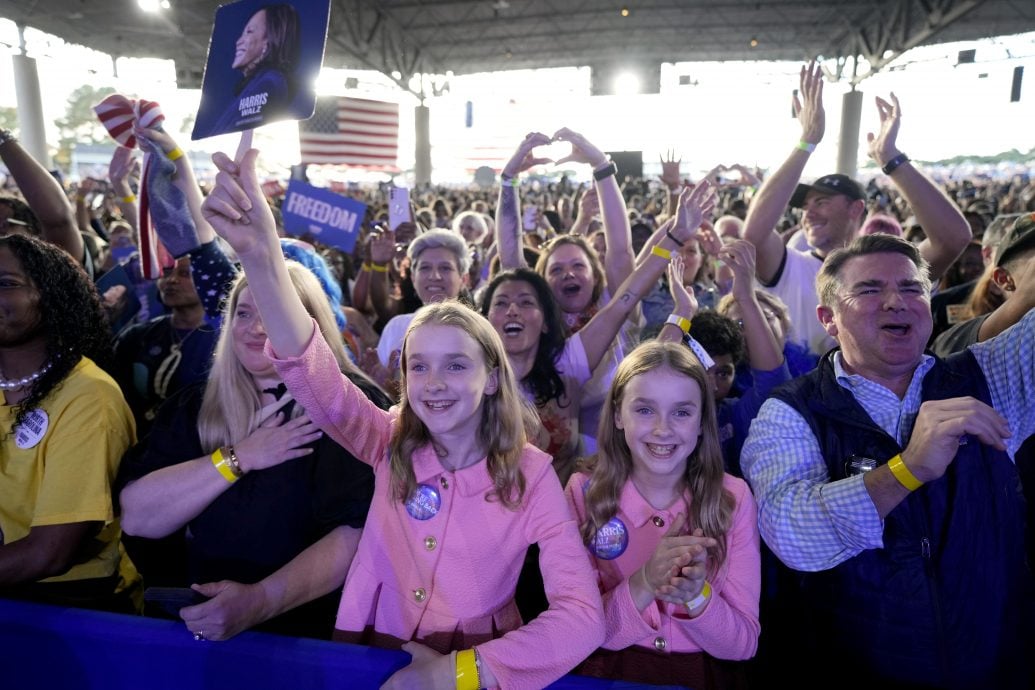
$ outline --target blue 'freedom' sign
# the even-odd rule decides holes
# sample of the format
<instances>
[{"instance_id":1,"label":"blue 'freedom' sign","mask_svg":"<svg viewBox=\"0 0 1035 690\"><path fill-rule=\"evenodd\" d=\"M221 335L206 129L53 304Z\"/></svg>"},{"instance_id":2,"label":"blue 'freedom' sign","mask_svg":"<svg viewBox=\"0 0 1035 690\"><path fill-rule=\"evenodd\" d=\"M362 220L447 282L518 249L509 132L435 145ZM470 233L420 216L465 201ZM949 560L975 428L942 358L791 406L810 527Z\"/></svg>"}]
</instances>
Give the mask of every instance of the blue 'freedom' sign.
<instances>
[{"instance_id":1,"label":"blue 'freedom' sign","mask_svg":"<svg viewBox=\"0 0 1035 690\"><path fill-rule=\"evenodd\" d=\"M366 211L366 204L325 189L292 179L289 184L281 209L285 230L290 234L297 237L309 235L318 242L336 247L346 252L352 251Z\"/></svg>"}]
</instances>

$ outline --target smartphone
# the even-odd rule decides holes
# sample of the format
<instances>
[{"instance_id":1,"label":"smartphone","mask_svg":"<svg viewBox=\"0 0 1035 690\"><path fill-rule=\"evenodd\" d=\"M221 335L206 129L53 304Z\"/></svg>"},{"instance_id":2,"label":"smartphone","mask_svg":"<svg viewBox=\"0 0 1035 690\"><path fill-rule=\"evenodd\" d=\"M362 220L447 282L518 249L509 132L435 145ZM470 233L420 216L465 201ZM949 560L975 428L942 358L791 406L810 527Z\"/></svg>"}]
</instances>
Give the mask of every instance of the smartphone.
<instances>
[{"instance_id":1,"label":"smartphone","mask_svg":"<svg viewBox=\"0 0 1035 690\"><path fill-rule=\"evenodd\" d=\"M402 223L410 221L410 200L409 189L402 187L392 187L389 199L389 227L393 232Z\"/></svg>"},{"instance_id":2,"label":"smartphone","mask_svg":"<svg viewBox=\"0 0 1035 690\"><path fill-rule=\"evenodd\" d=\"M152 611L156 609L174 618L179 618L180 609L205 602L209 598L192 589L184 587L148 587L144 592L145 609Z\"/></svg>"}]
</instances>

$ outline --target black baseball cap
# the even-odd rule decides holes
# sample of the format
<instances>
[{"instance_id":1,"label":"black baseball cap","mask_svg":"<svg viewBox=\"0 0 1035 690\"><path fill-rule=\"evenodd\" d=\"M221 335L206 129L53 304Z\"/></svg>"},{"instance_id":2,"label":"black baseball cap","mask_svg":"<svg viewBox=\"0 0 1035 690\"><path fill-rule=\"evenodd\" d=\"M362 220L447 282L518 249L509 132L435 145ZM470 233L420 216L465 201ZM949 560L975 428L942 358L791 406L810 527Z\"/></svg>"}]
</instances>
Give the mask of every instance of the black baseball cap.
<instances>
[{"instance_id":1,"label":"black baseball cap","mask_svg":"<svg viewBox=\"0 0 1035 690\"><path fill-rule=\"evenodd\" d=\"M1035 248L1035 213L1027 213L1018 218L999 244L996 254L995 266L1000 267L1013 256L1026 249Z\"/></svg>"},{"instance_id":2,"label":"black baseball cap","mask_svg":"<svg viewBox=\"0 0 1035 690\"><path fill-rule=\"evenodd\" d=\"M819 178L810 185L799 183L788 204L793 208L801 208L809 191L814 191L826 195L843 195L852 200L864 200L866 196L864 189L858 182L843 174L830 174Z\"/></svg>"}]
</instances>

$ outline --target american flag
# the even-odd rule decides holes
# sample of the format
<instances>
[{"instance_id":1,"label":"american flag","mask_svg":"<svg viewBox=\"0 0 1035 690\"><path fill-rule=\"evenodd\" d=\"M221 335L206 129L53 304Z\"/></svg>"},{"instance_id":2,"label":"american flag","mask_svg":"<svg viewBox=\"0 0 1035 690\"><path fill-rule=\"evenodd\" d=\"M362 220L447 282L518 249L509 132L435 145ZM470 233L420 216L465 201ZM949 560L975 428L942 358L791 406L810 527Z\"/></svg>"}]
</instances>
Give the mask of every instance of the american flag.
<instances>
[{"instance_id":1,"label":"american flag","mask_svg":"<svg viewBox=\"0 0 1035 690\"><path fill-rule=\"evenodd\" d=\"M299 122L301 158L302 164L339 164L363 167L396 169L398 146L399 104L347 97L319 98L313 118Z\"/></svg>"}]
</instances>

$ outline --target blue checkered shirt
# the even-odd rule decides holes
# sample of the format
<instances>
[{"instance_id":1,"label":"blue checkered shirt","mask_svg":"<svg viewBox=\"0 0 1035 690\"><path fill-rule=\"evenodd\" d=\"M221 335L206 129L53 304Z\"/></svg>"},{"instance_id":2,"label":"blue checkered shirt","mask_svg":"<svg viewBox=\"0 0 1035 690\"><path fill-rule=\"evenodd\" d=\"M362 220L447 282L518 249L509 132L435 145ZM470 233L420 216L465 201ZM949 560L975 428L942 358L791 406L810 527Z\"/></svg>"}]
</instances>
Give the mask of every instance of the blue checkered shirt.
<instances>
[{"instance_id":1,"label":"blue checkered shirt","mask_svg":"<svg viewBox=\"0 0 1035 690\"><path fill-rule=\"evenodd\" d=\"M751 426L740 460L758 502L760 534L771 549L790 567L804 571L817 571L831 568L866 549L882 548L883 523L865 487L862 474L831 482L818 442L804 418L792 406L772 398L766 401ZM1007 420L1012 434L1006 445L1011 459L1024 440L1035 433L1035 310L1031 311L1015 326L992 339L970 347L987 381L994 408ZM837 382L851 393L873 421L906 448L921 402L921 383L934 364L934 358L924 354L901 401L892 391L863 377L845 373L840 352L835 353L833 364Z\"/></svg>"}]
</instances>

